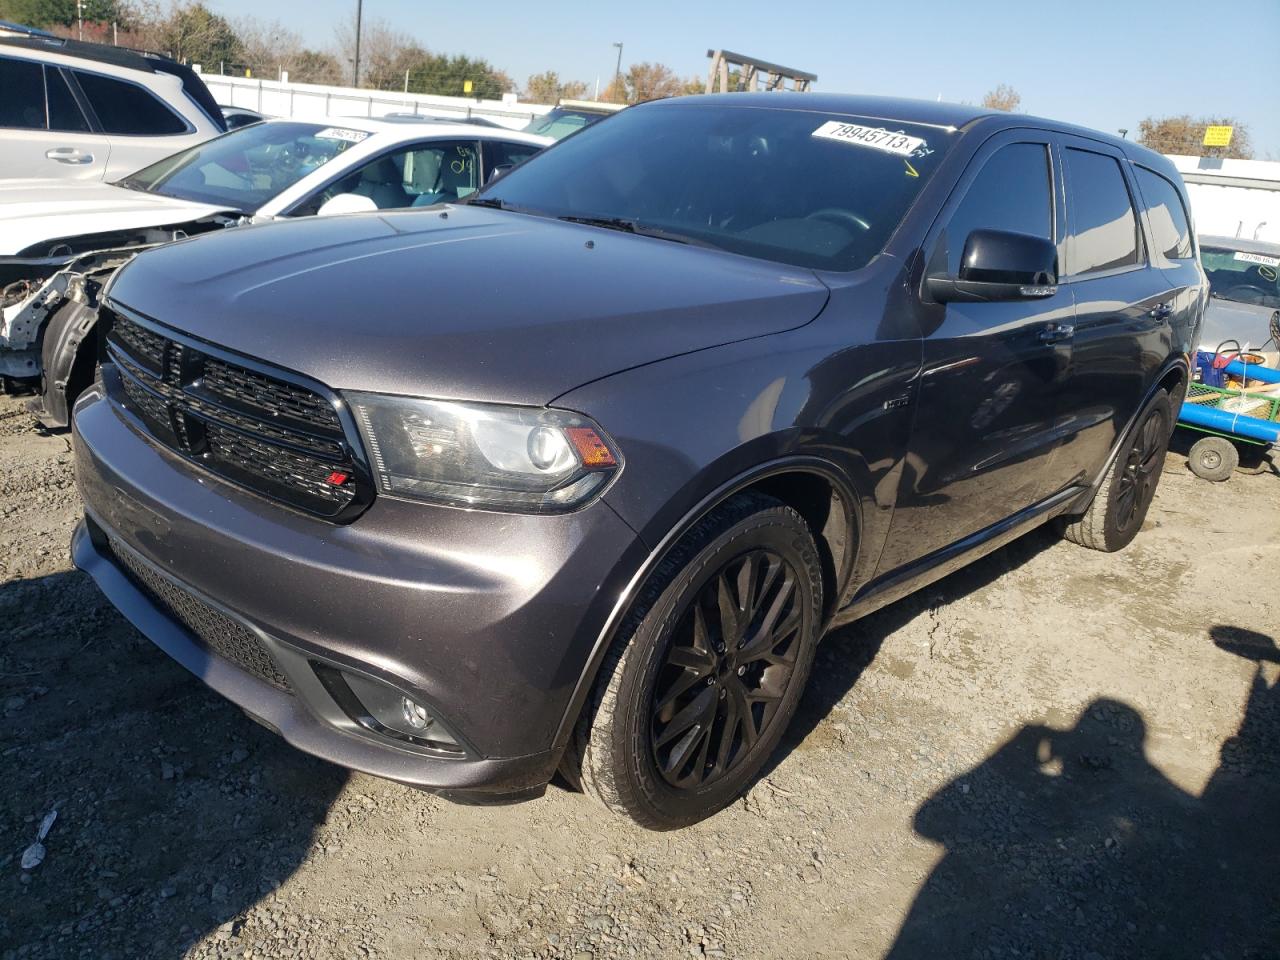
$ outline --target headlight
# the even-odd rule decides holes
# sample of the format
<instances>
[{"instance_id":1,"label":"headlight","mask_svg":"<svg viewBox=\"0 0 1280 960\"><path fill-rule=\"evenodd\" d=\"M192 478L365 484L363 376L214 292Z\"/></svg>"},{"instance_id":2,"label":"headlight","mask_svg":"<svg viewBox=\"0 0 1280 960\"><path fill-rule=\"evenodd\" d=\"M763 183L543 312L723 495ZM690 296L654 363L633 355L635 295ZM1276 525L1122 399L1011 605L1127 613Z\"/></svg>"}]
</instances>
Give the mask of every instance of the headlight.
<instances>
[{"instance_id":1,"label":"headlight","mask_svg":"<svg viewBox=\"0 0 1280 960\"><path fill-rule=\"evenodd\" d=\"M620 466L612 444L600 428L585 417L559 410L408 398L351 392L346 394L371 458L379 488L383 493L455 505L539 513L562 512L580 505L600 491Z\"/></svg>"}]
</instances>

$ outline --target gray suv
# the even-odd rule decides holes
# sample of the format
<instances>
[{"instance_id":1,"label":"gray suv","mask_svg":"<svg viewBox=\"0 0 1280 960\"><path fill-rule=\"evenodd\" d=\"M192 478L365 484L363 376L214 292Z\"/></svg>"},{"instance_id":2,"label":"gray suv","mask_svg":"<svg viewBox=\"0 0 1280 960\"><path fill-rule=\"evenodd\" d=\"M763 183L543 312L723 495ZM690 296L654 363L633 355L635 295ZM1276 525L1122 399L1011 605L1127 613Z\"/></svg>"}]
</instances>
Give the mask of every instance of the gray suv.
<instances>
[{"instance_id":1,"label":"gray suv","mask_svg":"<svg viewBox=\"0 0 1280 960\"><path fill-rule=\"evenodd\" d=\"M73 541L74 560L148 637L221 693L299 748L354 768L475 803L537 797L559 768L571 783L649 828L676 828L714 813L750 786L797 708L820 636L1051 520L1080 545L1116 551L1136 536L1154 495L1206 293L1181 180L1165 158L1127 142L1052 122L936 103L777 93L685 98L633 107L568 138L461 203L343 218L275 223L195 238L142 254L116 275L105 297L101 381L76 403L74 446L86 516Z\"/></svg>"}]
</instances>

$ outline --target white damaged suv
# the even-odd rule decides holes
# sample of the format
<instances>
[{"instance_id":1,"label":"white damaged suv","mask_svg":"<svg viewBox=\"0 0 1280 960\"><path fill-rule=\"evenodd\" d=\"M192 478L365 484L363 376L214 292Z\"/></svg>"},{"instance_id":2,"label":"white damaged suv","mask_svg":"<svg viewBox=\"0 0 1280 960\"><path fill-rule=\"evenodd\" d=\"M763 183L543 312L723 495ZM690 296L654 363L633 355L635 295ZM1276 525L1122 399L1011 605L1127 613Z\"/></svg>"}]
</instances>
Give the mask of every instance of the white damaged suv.
<instances>
[{"instance_id":1,"label":"white damaged suv","mask_svg":"<svg viewBox=\"0 0 1280 960\"><path fill-rule=\"evenodd\" d=\"M164 56L105 45L68 40L21 28L0 28L0 179L25 178L108 181L118 179L172 154L223 133L227 129L223 115L203 81L191 69Z\"/></svg>"}]
</instances>

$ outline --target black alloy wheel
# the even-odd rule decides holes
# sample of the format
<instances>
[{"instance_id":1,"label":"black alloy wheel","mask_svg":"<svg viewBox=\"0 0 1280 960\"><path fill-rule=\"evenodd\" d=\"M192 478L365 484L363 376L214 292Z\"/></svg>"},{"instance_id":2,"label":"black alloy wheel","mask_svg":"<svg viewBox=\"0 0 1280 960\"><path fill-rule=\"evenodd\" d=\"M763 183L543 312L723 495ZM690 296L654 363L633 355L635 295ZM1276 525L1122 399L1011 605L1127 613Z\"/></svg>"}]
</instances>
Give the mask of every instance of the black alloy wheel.
<instances>
[{"instance_id":1,"label":"black alloy wheel","mask_svg":"<svg viewBox=\"0 0 1280 960\"><path fill-rule=\"evenodd\" d=\"M789 562L768 549L756 549L731 560L703 585L674 627L655 689L652 708L651 749L660 775L675 789L699 787L727 774L758 741L777 713L777 708L793 677L802 619L796 589L798 574Z\"/></svg>"},{"instance_id":2,"label":"black alloy wheel","mask_svg":"<svg viewBox=\"0 0 1280 960\"><path fill-rule=\"evenodd\" d=\"M749 788L776 749L800 702L823 626L824 573L810 526L794 509L760 493L737 494L708 513L681 537L648 578L615 638L560 766L567 779L610 808L649 829L666 830L686 826L717 813Z\"/></svg>"},{"instance_id":3,"label":"black alloy wheel","mask_svg":"<svg viewBox=\"0 0 1280 960\"><path fill-rule=\"evenodd\" d=\"M1143 517L1153 497L1161 471L1170 431L1167 415L1167 407L1158 407L1150 411L1136 432L1125 459L1124 468L1115 478L1115 518L1118 531L1128 531L1136 519Z\"/></svg>"}]
</instances>

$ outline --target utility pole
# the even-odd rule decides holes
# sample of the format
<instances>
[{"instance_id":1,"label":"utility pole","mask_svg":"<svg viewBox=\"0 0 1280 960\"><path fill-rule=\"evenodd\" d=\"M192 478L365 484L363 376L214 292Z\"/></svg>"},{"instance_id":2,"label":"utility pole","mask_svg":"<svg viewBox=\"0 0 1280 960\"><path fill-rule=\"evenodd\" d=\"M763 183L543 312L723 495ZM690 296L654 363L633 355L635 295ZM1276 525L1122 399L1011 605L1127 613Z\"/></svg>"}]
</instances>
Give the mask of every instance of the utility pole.
<instances>
[{"instance_id":1,"label":"utility pole","mask_svg":"<svg viewBox=\"0 0 1280 960\"><path fill-rule=\"evenodd\" d=\"M360 52L362 17L362 6L363 0L357 0L355 35L355 43L353 77L353 87L359 87Z\"/></svg>"},{"instance_id":2,"label":"utility pole","mask_svg":"<svg viewBox=\"0 0 1280 960\"><path fill-rule=\"evenodd\" d=\"M83 19L82 0L77 0L76 8L77 10L78 34L78 39L83 42Z\"/></svg>"},{"instance_id":3,"label":"utility pole","mask_svg":"<svg viewBox=\"0 0 1280 960\"><path fill-rule=\"evenodd\" d=\"M615 96L622 95L625 100L621 87L621 62L623 50L623 42L614 42L612 45L618 49L614 86Z\"/></svg>"}]
</instances>

